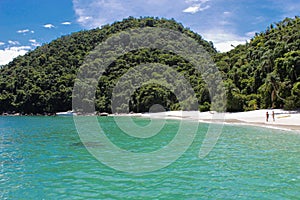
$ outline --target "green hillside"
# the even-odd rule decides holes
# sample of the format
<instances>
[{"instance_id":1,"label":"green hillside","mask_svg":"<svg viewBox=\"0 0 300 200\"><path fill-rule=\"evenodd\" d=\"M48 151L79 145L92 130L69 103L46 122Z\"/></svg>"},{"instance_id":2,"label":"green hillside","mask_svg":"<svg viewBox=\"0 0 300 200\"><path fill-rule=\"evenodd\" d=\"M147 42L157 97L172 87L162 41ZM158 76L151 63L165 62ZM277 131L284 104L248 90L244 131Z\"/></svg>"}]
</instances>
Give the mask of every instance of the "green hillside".
<instances>
[{"instance_id":1,"label":"green hillside","mask_svg":"<svg viewBox=\"0 0 300 200\"><path fill-rule=\"evenodd\" d=\"M280 108L293 109L300 108L300 20L299 16L293 19L287 18L281 22L270 25L265 32L257 33L255 37L251 39L251 41L245 45L240 45L231 51L226 53L216 55L216 63L220 70L224 72L224 79L226 80L228 100L227 109L231 111L251 110L259 108Z\"/></svg>"},{"instance_id":2,"label":"green hillside","mask_svg":"<svg viewBox=\"0 0 300 200\"><path fill-rule=\"evenodd\" d=\"M209 42L203 40L199 35L192 32L173 20L154 18L144 18L136 19L131 17L120 22L117 22L111 25L107 25L96 29L74 33L70 35L62 37L38 48L33 51L26 54L15 59L10 63L2 68L0 72L0 88L1 92L0 99L0 113L13 111L23 113L54 113L60 111L70 110L72 107L72 91L76 74L78 69L84 61L85 56L100 43L105 40L111 35L121 31L134 28L151 27L158 27L170 29L181 32L194 39L209 52L213 55L217 52ZM131 66L156 59L156 63L176 64L174 63L182 62L181 66L182 70L189 69L191 75L193 71L190 65L177 56L154 50L145 49L143 50L129 53L115 62L110 68L106 74L106 81L102 81L101 86L102 90L97 90L96 110L110 112L110 107L111 89L116 79L122 75ZM134 111L147 111L144 104L139 108L135 107ZM163 99L169 99L164 95L173 95L168 92L160 95ZM194 79L193 87L198 85L198 80ZM160 87L158 91L164 91ZM170 107L171 102L166 106ZM157 90L153 87L152 90Z\"/></svg>"},{"instance_id":3,"label":"green hillside","mask_svg":"<svg viewBox=\"0 0 300 200\"><path fill-rule=\"evenodd\" d=\"M293 19L287 19L271 26L264 32L257 34L248 44L238 46L232 51L225 53L217 53L212 43L204 40L197 34L185 28L174 20L161 19L148 17L137 19L131 17L119 22L96 29L74 33L57 39L15 59L0 69L0 114L6 112L33 113L53 113L72 109L72 91L77 72L89 52L112 35L121 31L141 27L161 27L178 31L196 40L215 60L218 67L222 72L227 91L228 100L227 105L228 111L238 111L274 107L278 108L284 106L289 109L300 108L300 19L297 17ZM210 108L209 92L200 74L196 73L194 67L181 56L155 49L141 49L124 55L117 59L107 70L99 82L96 93L95 108L101 112L112 112L110 107L112 89L119 78L132 67L139 64L153 62L172 66L176 65L175 69L188 79L197 96L200 110L204 111ZM130 102L130 110L137 112L143 112L147 111L152 104L161 104L167 109L172 110L181 109L174 94L162 86L153 84L141 87L134 93Z\"/></svg>"}]
</instances>

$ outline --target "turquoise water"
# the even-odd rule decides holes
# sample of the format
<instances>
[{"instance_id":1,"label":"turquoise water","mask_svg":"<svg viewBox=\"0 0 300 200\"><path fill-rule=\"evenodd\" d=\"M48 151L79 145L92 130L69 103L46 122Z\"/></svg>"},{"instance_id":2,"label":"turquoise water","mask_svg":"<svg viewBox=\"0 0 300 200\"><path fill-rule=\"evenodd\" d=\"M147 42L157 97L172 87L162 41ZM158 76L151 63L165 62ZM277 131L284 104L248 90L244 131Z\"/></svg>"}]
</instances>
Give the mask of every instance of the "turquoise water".
<instances>
[{"instance_id":1,"label":"turquoise water","mask_svg":"<svg viewBox=\"0 0 300 200\"><path fill-rule=\"evenodd\" d=\"M193 143L190 147L178 160L167 167L153 172L138 174L132 174L114 170L101 163L89 153L81 142L74 125L73 118L64 117L0 117L0 199L300 199L300 133L243 126L225 126L222 134L217 144L207 157L203 159L197 158L208 124L199 124L199 130ZM119 130L111 117L98 118L104 130L110 133L108 137L120 147L137 152L150 152L167 144L171 140L179 125L178 121L168 121L161 133L152 138L146 139L135 139L128 137ZM135 119L136 123L144 125L148 123L147 119ZM96 141L86 145L100 145Z\"/></svg>"}]
</instances>

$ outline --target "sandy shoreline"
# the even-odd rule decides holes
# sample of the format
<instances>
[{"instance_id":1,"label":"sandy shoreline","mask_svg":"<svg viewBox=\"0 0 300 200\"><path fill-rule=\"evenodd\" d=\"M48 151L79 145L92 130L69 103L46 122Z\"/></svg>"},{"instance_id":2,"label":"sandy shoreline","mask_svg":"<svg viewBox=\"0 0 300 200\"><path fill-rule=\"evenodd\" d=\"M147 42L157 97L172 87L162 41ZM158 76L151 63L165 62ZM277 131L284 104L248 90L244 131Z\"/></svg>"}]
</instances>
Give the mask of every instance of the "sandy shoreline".
<instances>
[{"instance_id":1,"label":"sandy shoreline","mask_svg":"<svg viewBox=\"0 0 300 200\"><path fill-rule=\"evenodd\" d=\"M172 111L156 113L142 113L120 114L106 114L102 116L119 116L142 117L164 119L189 120L201 122L206 123L219 123L239 125L248 125L269 128L285 130L290 130L300 132L300 111L287 111L280 109L263 109L254 111L231 113L219 113L211 111L206 112L190 111ZM266 120L266 112L269 112L269 116L268 123ZM23 116L18 113L16 114L12 114L7 116ZM97 114L90 114L88 115L82 115L85 116L94 116ZM274 122L273 120L272 113L274 110ZM48 115L40 115L43 116L50 116Z\"/></svg>"},{"instance_id":2,"label":"sandy shoreline","mask_svg":"<svg viewBox=\"0 0 300 200\"><path fill-rule=\"evenodd\" d=\"M157 113L135 114L130 114L125 116L150 117L150 118L167 119L190 120L208 123L221 123L243 125L248 125L255 126L285 130L291 130L300 132L300 112L294 111L285 111L281 109L266 109L264 110L258 110L245 112L231 113L224 113L222 114L214 112L208 112L186 111L173 111ZM266 112L269 112L269 116L268 123L266 120ZM274 111L274 122L272 116L272 111Z\"/></svg>"}]
</instances>

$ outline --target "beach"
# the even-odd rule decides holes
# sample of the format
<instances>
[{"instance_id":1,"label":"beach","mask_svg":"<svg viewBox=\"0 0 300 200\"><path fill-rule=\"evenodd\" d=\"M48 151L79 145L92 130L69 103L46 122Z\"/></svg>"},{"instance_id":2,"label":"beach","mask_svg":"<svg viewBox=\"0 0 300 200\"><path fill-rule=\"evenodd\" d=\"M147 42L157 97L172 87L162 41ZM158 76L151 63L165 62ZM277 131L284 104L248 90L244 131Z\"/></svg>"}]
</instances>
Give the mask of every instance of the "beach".
<instances>
[{"instance_id":1,"label":"beach","mask_svg":"<svg viewBox=\"0 0 300 200\"><path fill-rule=\"evenodd\" d=\"M126 116L135 116L155 118L166 119L191 120L207 123L221 123L232 124L249 125L270 128L286 130L300 131L300 112L294 111L287 111L280 109L263 109L259 110L244 112L228 113L219 113L211 111L206 112L190 111L172 111L156 113L132 114ZM266 115L267 111L269 115L268 121L266 121ZM274 118L273 120L272 112L274 112Z\"/></svg>"},{"instance_id":2,"label":"beach","mask_svg":"<svg viewBox=\"0 0 300 200\"><path fill-rule=\"evenodd\" d=\"M243 112L239 112L229 113L231 112L220 113L213 111L202 112L196 111L171 111L152 113L127 113L110 114L106 113L102 116L116 116L139 117L149 118L164 119L187 120L197 121L204 123L219 123L241 125L247 125L263 127L276 129L287 130L300 131L300 111L288 111L281 109L262 109L260 110L249 111ZM17 116L22 116L18 113L14 114L6 114L6 113L2 115ZM91 114L87 114L84 116L92 116L97 114L92 113ZM266 115L267 111L269 115L268 122L266 119ZM44 114L44 116L49 116L49 114ZM274 112L274 119L272 113L272 112ZM82 115L81 113L77 115Z\"/></svg>"}]
</instances>

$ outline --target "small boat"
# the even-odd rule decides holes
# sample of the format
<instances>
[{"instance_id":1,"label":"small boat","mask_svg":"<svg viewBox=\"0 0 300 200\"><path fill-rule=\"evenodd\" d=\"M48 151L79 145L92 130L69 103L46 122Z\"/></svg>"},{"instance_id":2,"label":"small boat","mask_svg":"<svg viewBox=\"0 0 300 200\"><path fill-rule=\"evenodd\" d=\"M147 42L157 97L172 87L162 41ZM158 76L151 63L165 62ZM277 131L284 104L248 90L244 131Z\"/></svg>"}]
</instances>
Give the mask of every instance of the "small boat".
<instances>
[{"instance_id":1,"label":"small boat","mask_svg":"<svg viewBox=\"0 0 300 200\"><path fill-rule=\"evenodd\" d=\"M67 111L65 112L58 112L57 111L56 116L73 116L77 114L73 111Z\"/></svg>"},{"instance_id":2,"label":"small boat","mask_svg":"<svg viewBox=\"0 0 300 200\"><path fill-rule=\"evenodd\" d=\"M99 113L99 116L108 116L109 114L105 112L101 112L103 113Z\"/></svg>"}]
</instances>

